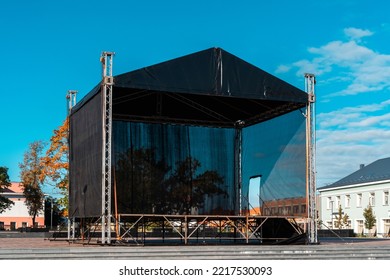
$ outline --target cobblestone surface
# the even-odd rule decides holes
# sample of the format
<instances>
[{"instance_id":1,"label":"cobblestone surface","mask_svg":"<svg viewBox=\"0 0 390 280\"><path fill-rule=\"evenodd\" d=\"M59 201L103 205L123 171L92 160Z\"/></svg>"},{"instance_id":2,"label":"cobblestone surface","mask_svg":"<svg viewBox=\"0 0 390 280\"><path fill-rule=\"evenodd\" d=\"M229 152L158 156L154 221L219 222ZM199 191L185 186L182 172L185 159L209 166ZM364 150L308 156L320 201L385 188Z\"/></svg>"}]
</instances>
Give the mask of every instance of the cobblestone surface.
<instances>
[{"instance_id":1,"label":"cobblestone surface","mask_svg":"<svg viewBox=\"0 0 390 280\"><path fill-rule=\"evenodd\" d=\"M69 242L65 240L50 240L46 238L41 238L37 237L33 238L26 237L20 238L16 237L8 238L0 238L0 249L24 248L28 249L31 248L58 248L81 247L102 247L98 244L84 242L84 245L81 241L75 242ZM348 247L353 246L370 246L375 247L379 246L390 247L390 239L382 239L372 238L368 239L360 238L349 238L341 239L332 238L328 239L320 240L320 245L333 246L344 246Z\"/></svg>"}]
</instances>

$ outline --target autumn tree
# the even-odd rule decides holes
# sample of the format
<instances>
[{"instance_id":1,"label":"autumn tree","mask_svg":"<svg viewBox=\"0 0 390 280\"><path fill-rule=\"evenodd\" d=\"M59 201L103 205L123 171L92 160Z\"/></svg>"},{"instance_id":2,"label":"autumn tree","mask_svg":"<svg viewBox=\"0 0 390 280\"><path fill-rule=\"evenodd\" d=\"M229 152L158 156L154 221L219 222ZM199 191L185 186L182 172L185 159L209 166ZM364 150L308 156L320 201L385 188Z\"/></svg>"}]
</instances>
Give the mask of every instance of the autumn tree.
<instances>
[{"instance_id":1,"label":"autumn tree","mask_svg":"<svg viewBox=\"0 0 390 280\"><path fill-rule=\"evenodd\" d=\"M42 184L41 178L42 172L41 157L44 147L43 142L39 141L32 142L29 147L29 150L25 152L23 162L19 164L20 170L20 176L24 195L26 199L25 203L28 209L29 214L32 218L32 225L35 226L35 221L36 217L40 212L43 208L44 204L44 196L43 192L41 188Z\"/></svg>"},{"instance_id":2,"label":"autumn tree","mask_svg":"<svg viewBox=\"0 0 390 280\"><path fill-rule=\"evenodd\" d=\"M343 213L343 209L342 209L341 205L339 205L338 212L335 217L335 227L337 227L339 229L346 228L348 225L349 216L348 215Z\"/></svg>"},{"instance_id":3,"label":"autumn tree","mask_svg":"<svg viewBox=\"0 0 390 280\"><path fill-rule=\"evenodd\" d=\"M363 215L365 219L364 224L364 226L370 231L374 226L375 228L376 222L376 217L371 206L372 205L368 205L363 211Z\"/></svg>"},{"instance_id":4,"label":"autumn tree","mask_svg":"<svg viewBox=\"0 0 390 280\"><path fill-rule=\"evenodd\" d=\"M55 186L58 190L62 197L58 199L58 202L61 207L64 208L64 215L67 215L68 203L68 190L69 180L68 175L69 163L68 165L69 151L68 142L69 120L70 119L66 118L62 125L57 129L54 130L52 136L50 140L50 146L46 152L45 156L41 158L42 171L41 175L40 180Z\"/></svg>"},{"instance_id":5,"label":"autumn tree","mask_svg":"<svg viewBox=\"0 0 390 280\"><path fill-rule=\"evenodd\" d=\"M5 210L10 208L14 203L9 199L1 195L1 194L4 190L4 187L7 187L11 185L8 174L8 168L6 167L0 167L0 213L4 212Z\"/></svg>"}]
</instances>

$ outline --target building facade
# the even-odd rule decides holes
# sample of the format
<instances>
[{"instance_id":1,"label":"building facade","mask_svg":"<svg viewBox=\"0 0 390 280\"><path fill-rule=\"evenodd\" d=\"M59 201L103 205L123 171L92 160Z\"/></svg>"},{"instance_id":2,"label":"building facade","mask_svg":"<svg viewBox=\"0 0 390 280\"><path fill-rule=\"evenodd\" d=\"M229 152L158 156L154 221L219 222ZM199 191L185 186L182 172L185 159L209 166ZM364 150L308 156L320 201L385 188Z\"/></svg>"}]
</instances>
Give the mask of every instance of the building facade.
<instances>
[{"instance_id":1,"label":"building facade","mask_svg":"<svg viewBox=\"0 0 390 280\"><path fill-rule=\"evenodd\" d=\"M341 216L348 215L347 224L342 227L352 229L356 235L375 235L379 237L390 237L390 206L389 202L390 180L390 158L384 158L376 161L366 166L361 165L359 170L332 184L318 189L319 195L319 206L320 218L323 224L323 228L329 228L333 229L338 228L339 207L341 206L342 214ZM364 225L365 219L363 215L364 211L368 206L371 206L376 219L376 226L369 231Z\"/></svg>"},{"instance_id":2,"label":"building facade","mask_svg":"<svg viewBox=\"0 0 390 280\"><path fill-rule=\"evenodd\" d=\"M22 188L20 184L12 181L11 186L5 188L2 195L15 203L8 209L2 213L0 213L0 230L16 230L22 228L32 227L32 217L29 215L27 206L25 204L25 199ZM44 211L41 211L37 216L35 220L35 227L44 227Z\"/></svg>"}]
</instances>

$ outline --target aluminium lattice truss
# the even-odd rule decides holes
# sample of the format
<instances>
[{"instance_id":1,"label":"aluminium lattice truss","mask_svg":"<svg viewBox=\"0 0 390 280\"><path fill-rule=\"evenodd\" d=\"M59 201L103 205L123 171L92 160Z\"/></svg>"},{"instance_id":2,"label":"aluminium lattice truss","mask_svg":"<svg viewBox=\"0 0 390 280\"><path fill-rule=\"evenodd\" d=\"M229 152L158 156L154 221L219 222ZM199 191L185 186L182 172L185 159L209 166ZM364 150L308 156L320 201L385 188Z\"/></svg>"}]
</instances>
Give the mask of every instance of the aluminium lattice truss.
<instances>
[{"instance_id":1,"label":"aluminium lattice truss","mask_svg":"<svg viewBox=\"0 0 390 280\"><path fill-rule=\"evenodd\" d=\"M103 52L101 56L102 70L102 91L103 111L102 109L103 117L103 126L102 149L103 147L102 156L102 205L101 228L101 240L102 244L111 244L111 222L112 218L111 209L111 192L112 188L111 183L112 179L112 161L111 156L112 148L111 150L112 142L112 95L114 82L113 75L113 52Z\"/></svg>"},{"instance_id":2,"label":"aluminium lattice truss","mask_svg":"<svg viewBox=\"0 0 390 280\"><path fill-rule=\"evenodd\" d=\"M72 108L76 105L77 99L77 95L78 91L76 90L68 90L67 95L66 93L67 107L67 118L69 118ZM68 233L67 232L68 240L75 240L75 222L74 218L71 219L68 215L67 219L68 223L68 229L67 227ZM68 144L68 148L69 146L69 129L68 132L68 140L67 138ZM69 187L68 189L68 198L69 196ZM68 179L69 177L69 172L68 174ZM69 160L69 156L68 154L68 158Z\"/></svg>"},{"instance_id":3,"label":"aluminium lattice truss","mask_svg":"<svg viewBox=\"0 0 390 280\"><path fill-rule=\"evenodd\" d=\"M308 94L308 100L306 114L306 140L307 146L306 150L307 172L306 184L308 215L308 238L309 243L314 244L318 243L317 228L316 196L315 159L315 152L316 154L315 145L315 113L314 109L315 97L315 75L307 73L305 75L305 89Z\"/></svg>"}]
</instances>

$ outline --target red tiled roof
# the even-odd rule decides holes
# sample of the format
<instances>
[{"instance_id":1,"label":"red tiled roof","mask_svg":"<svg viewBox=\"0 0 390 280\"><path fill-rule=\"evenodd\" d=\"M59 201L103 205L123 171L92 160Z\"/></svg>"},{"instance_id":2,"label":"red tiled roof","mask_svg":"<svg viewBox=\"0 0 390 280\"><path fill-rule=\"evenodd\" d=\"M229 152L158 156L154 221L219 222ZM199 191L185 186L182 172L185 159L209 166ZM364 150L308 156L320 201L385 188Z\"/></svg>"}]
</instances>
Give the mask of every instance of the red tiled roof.
<instances>
[{"instance_id":1,"label":"red tiled roof","mask_svg":"<svg viewBox=\"0 0 390 280\"><path fill-rule=\"evenodd\" d=\"M4 187L3 192L4 193L23 193L23 190L20 183L18 182L11 182L11 185L7 187Z\"/></svg>"}]
</instances>

